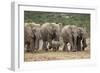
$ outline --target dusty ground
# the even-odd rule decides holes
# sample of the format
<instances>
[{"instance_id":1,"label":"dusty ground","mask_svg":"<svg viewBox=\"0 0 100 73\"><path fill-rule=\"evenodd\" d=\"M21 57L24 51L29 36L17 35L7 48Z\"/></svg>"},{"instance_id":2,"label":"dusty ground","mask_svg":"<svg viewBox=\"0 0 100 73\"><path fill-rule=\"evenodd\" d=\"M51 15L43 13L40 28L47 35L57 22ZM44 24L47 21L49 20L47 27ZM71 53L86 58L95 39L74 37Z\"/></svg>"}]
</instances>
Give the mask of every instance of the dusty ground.
<instances>
[{"instance_id":1,"label":"dusty ground","mask_svg":"<svg viewBox=\"0 0 100 73\"><path fill-rule=\"evenodd\" d=\"M42 61L55 60L64 60L77 59L85 59L90 58L90 50L88 49L84 50L86 51L76 52L67 52L59 51L55 52L51 51L48 52L40 51L33 53L29 53L25 52L24 56L24 60L25 62L36 61Z\"/></svg>"},{"instance_id":2,"label":"dusty ground","mask_svg":"<svg viewBox=\"0 0 100 73\"><path fill-rule=\"evenodd\" d=\"M24 55L24 60L25 62L36 61L43 61L56 60L64 60L77 59L86 59L90 58L90 48L89 50L90 46L90 39L87 39L87 45L88 45L86 49L85 47L85 51L77 52L68 52L58 51L54 52L52 51L44 52L46 51L41 51L41 48L39 51L32 53L25 52ZM61 48L60 50L62 50Z\"/></svg>"}]
</instances>

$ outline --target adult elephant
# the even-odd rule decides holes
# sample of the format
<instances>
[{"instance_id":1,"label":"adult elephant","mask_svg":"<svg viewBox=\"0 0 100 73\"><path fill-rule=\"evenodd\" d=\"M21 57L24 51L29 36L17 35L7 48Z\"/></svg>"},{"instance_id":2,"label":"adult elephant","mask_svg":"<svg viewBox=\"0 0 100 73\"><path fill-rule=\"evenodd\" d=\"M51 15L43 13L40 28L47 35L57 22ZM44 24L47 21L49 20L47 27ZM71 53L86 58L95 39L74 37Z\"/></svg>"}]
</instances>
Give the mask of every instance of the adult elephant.
<instances>
[{"instance_id":1,"label":"adult elephant","mask_svg":"<svg viewBox=\"0 0 100 73\"><path fill-rule=\"evenodd\" d=\"M60 32L60 28L59 24L53 23L44 23L41 27L41 35L43 42L43 48L42 46L43 50L48 51L47 45L49 42L49 49L53 48L52 47L52 40L58 41L59 40Z\"/></svg>"},{"instance_id":2,"label":"adult elephant","mask_svg":"<svg viewBox=\"0 0 100 73\"><path fill-rule=\"evenodd\" d=\"M33 50L33 40L34 36L32 34L32 28L30 26L26 25L24 27L24 46L26 49L26 51L32 52Z\"/></svg>"},{"instance_id":3,"label":"adult elephant","mask_svg":"<svg viewBox=\"0 0 100 73\"><path fill-rule=\"evenodd\" d=\"M73 30L77 27L75 26L67 25L63 27L61 33L63 40L64 44L63 51L69 51L68 48L67 44L70 43L71 45L71 51L75 51L76 49L76 43L73 42L75 42L74 39L75 41L74 36L75 36L74 33L77 32Z\"/></svg>"},{"instance_id":4,"label":"adult elephant","mask_svg":"<svg viewBox=\"0 0 100 73\"><path fill-rule=\"evenodd\" d=\"M77 51L82 51L83 50L84 51L87 46L86 40L87 36L87 33L85 29L81 27L78 27L77 30L78 30L77 34L78 32L77 41Z\"/></svg>"},{"instance_id":5,"label":"adult elephant","mask_svg":"<svg viewBox=\"0 0 100 73\"><path fill-rule=\"evenodd\" d=\"M62 36L64 43L63 51L69 51L68 48L67 44L70 43L71 45L71 51L80 51L81 49L81 44L82 46L83 45L82 49L83 47L83 51L86 46L86 36L85 38L86 35L84 30L80 27L78 27L74 25L67 25L63 27L62 32ZM81 40L82 41L82 45L81 42Z\"/></svg>"},{"instance_id":6,"label":"adult elephant","mask_svg":"<svg viewBox=\"0 0 100 73\"><path fill-rule=\"evenodd\" d=\"M32 26L32 35L34 36L33 39L33 48L36 52L39 48L39 44L41 43L39 43L41 39L40 26L40 24L33 23Z\"/></svg>"},{"instance_id":7,"label":"adult elephant","mask_svg":"<svg viewBox=\"0 0 100 73\"><path fill-rule=\"evenodd\" d=\"M24 30L24 45L26 46L26 50L32 52L39 49L39 41L41 37L40 30L40 24L32 23L27 23L27 25L25 25Z\"/></svg>"}]
</instances>

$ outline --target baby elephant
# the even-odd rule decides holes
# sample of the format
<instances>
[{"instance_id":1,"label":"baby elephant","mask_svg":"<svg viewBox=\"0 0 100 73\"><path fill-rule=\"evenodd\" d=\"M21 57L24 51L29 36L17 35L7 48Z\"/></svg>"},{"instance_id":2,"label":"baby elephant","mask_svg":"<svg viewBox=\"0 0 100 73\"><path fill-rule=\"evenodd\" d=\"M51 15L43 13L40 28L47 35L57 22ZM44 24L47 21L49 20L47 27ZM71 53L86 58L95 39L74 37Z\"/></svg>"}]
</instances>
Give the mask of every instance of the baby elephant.
<instances>
[{"instance_id":1,"label":"baby elephant","mask_svg":"<svg viewBox=\"0 0 100 73\"><path fill-rule=\"evenodd\" d=\"M53 51L55 51L59 50L60 42L58 41L52 40L52 47Z\"/></svg>"}]
</instances>

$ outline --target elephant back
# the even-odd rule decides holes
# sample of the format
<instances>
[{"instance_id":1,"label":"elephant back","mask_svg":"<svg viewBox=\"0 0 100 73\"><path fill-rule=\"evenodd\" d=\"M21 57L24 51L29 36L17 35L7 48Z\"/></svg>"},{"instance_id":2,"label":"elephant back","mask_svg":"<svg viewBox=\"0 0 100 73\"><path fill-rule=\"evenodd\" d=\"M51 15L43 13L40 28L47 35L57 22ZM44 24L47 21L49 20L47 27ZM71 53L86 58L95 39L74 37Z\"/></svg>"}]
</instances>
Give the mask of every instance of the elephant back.
<instances>
[{"instance_id":1,"label":"elephant back","mask_svg":"<svg viewBox=\"0 0 100 73\"><path fill-rule=\"evenodd\" d=\"M60 29L59 24L53 23L45 23L41 26L41 30L40 28L42 38L46 40L52 39L56 39L57 40L59 36L60 32L59 33Z\"/></svg>"},{"instance_id":2,"label":"elephant back","mask_svg":"<svg viewBox=\"0 0 100 73\"><path fill-rule=\"evenodd\" d=\"M67 25L63 27L61 31L62 36L66 35L65 36L67 35L68 37L68 33L69 35L72 31L72 29L70 25Z\"/></svg>"},{"instance_id":3,"label":"elephant back","mask_svg":"<svg viewBox=\"0 0 100 73\"><path fill-rule=\"evenodd\" d=\"M42 23L40 30L42 39L46 41L47 40L48 40L49 33L50 35L52 33L52 30L51 32L52 28L50 24L51 23L44 23L43 25Z\"/></svg>"}]
</instances>

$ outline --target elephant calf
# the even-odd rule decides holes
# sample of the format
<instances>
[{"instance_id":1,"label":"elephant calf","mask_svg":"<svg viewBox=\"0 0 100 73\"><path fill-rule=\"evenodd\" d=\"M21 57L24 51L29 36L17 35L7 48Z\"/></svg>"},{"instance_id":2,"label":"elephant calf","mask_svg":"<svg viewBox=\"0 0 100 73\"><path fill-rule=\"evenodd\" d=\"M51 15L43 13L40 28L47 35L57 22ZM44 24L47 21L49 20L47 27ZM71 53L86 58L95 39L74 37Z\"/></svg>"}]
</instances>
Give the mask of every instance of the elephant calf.
<instances>
[{"instance_id":1,"label":"elephant calf","mask_svg":"<svg viewBox=\"0 0 100 73\"><path fill-rule=\"evenodd\" d=\"M58 41L52 40L52 47L54 51L55 51L59 50L60 42Z\"/></svg>"}]
</instances>

